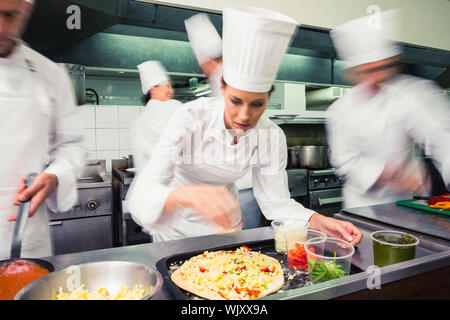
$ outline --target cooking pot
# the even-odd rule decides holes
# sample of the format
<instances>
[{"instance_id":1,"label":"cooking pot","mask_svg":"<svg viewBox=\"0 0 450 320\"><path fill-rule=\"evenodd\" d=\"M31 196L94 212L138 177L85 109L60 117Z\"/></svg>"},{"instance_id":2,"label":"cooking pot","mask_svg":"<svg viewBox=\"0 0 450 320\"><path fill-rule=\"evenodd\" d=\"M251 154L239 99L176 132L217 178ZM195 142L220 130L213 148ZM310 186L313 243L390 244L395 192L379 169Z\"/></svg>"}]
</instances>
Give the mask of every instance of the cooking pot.
<instances>
[{"instance_id":1,"label":"cooking pot","mask_svg":"<svg viewBox=\"0 0 450 320\"><path fill-rule=\"evenodd\" d=\"M295 167L315 169L321 169L330 167L328 159L328 147L324 146L293 146L288 148L288 163L291 167Z\"/></svg>"},{"instance_id":2,"label":"cooking pot","mask_svg":"<svg viewBox=\"0 0 450 320\"><path fill-rule=\"evenodd\" d=\"M288 162L287 167L290 168L298 168L299 166L299 150L300 146L290 146L292 147L288 147Z\"/></svg>"}]
</instances>

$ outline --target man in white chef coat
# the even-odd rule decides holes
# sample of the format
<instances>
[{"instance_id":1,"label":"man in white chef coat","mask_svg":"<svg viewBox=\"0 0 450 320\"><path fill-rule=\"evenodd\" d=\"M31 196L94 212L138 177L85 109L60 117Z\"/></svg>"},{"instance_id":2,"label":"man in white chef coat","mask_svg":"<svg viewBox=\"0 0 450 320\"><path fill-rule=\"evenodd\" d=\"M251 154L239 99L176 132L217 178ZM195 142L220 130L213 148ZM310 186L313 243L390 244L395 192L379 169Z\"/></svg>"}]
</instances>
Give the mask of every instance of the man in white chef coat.
<instances>
[{"instance_id":1,"label":"man in white chef coat","mask_svg":"<svg viewBox=\"0 0 450 320\"><path fill-rule=\"evenodd\" d=\"M203 72L207 75L211 88L210 97L222 97L220 89L221 85L221 79L223 75L222 58L222 40L215 27L205 13L199 13L185 20L185 25L188 36L198 63ZM236 186L239 192L239 201L243 215L244 223L243 229L260 227L262 218L262 212L253 193L251 170L243 177L236 181Z\"/></svg>"},{"instance_id":2,"label":"man in white chef coat","mask_svg":"<svg viewBox=\"0 0 450 320\"><path fill-rule=\"evenodd\" d=\"M443 141L450 141L448 126L450 118L450 105L442 90L431 81L401 73L401 50L391 39L399 18L396 10L381 12L379 23L375 23L369 16L351 21L330 32L339 58L346 62L345 76L356 86L327 109L327 127L329 143L331 148L331 162L336 168L339 175L345 176L346 182L343 191L345 207L354 207L375 205L410 198L414 195L427 195L430 187L427 172L413 148L414 143L419 145L427 142L436 165L447 185L450 185L450 150Z\"/></svg>"},{"instance_id":3,"label":"man in white chef coat","mask_svg":"<svg viewBox=\"0 0 450 320\"><path fill-rule=\"evenodd\" d=\"M133 152L135 157L135 165L138 170L150 159L154 147L158 142L161 134L165 128L168 121L182 103L173 99L174 95L174 91L169 78L163 65L158 61L147 61L138 66L141 82L143 94L147 97L146 108L140 115L134 126Z\"/></svg>"},{"instance_id":4,"label":"man in white chef coat","mask_svg":"<svg viewBox=\"0 0 450 320\"><path fill-rule=\"evenodd\" d=\"M27 223L22 244L22 257L38 257L51 255L51 247L46 206L55 211L69 211L77 199L76 179L84 164L86 151L82 146L82 137L75 106L75 100L70 79L64 69L28 47L19 39L33 10L33 2L22 0L1 0L0 5L0 147L2 154L0 161L0 247L0 259L9 257L15 218L20 202L31 199L30 210L31 217ZM38 173L32 185L25 189L24 179L30 171Z\"/></svg>"}]
</instances>

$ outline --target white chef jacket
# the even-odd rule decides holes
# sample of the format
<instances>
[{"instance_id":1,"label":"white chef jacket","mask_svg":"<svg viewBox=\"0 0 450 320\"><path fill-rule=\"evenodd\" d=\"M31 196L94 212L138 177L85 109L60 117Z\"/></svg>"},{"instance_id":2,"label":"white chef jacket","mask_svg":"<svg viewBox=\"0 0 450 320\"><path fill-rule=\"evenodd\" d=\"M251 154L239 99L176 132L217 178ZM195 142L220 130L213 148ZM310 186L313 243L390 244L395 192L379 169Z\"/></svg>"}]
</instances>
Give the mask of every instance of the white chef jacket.
<instances>
[{"instance_id":1,"label":"white chef jacket","mask_svg":"<svg viewBox=\"0 0 450 320\"><path fill-rule=\"evenodd\" d=\"M87 153L83 146L83 139L71 82L65 70L61 67L24 45L18 45L7 58L0 58L0 148L2 152L0 159L0 227L0 258L9 258L13 230L15 223L6 221L9 216L18 212L18 206L13 206L13 200L21 179L31 172L39 173L44 172L55 174L58 178L58 185L54 193L47 198L46 203L51 210L64 212L72 208L77 199L76 178L81 172ZM50 239L46 205L41 205L37 212L28 220L22 244L22 257L39 257L51 255Z\"/></svg>"},{"instance_id":2,"label":"white chef jacket","mask_svg":"<svg viewBox=\"0 0 450 320\"><path fill-rule=\"evenodd\" d=\"M173 213L161 214L167 198L174 189L190 184L203 184L227 187L237 199L237 191L234 182L251 170L253 183L254 194L263 213L268 220L285 217L296 217L308 221L314 211L305 208L290 197L285 169L287 160L286 138L282 130L265 116L261 117L256 127L248 131L246 135L240 138L237 144L233 145L234 138L226 128L224 122L225 104L223 98L200 98L182 106L171 119L152 155L151 159L139 173L133 181L127 196L129 208L134 220L152 233L154 241L160 241L220 233L221 228L193 209L180 207Z\"/></svg>"},{"instance_id":3,"label":"white chef jacket","mask_svg":"<svg viewBox=\"0 0 450 320\"><path fill-rule=\"evenodd\" d=\"M329 107L326 114L327 120L326 126L330 148L330 161L337 170L338 175L345 176L346 182L343 189L344 203L346 208L374 205L412 198L412 194L399 194L386 187L373 186L381 174L386 164L395 161L400 164L407 160L411 152L413 143L421 144L427 141L431 150L431 156L437 161L436 166L441 173L446 184L450 185L450 148L446 145L450 138L450 133L446 127L450 118L450 105L448 99L443 95L443 91L430 81L407 75L399 75L383 83L380 91L371 98L363 85L356 86Z\"/></svg>"},{"instance_id":4,"label":"white chef jacket","mask_svg":"<svg viewBox=\"0 0 450 320\"><path fill-rule=\"evenodd\" d=\"M152 99L147 103L146 107L137 120L134 126L133 153L135 157L135 166L139 169L150 159L153 148L157 143L169 120L176 110L182 103L176 100L161 101L156 99Z\"/></svg>"},{"instance_id":5,"label":"white chef jacket","mask_svg":"<svg viewBox=\"0 0 450 320\"><path fill-rule=\"evenodd\" d=\"M211 74L208 79L210 85L211 91L211 93L207 96L212 97L220 97L222 96L221 87L221 79L223 75L223 68L221 63Z\"/></svg>"}]
</instances>

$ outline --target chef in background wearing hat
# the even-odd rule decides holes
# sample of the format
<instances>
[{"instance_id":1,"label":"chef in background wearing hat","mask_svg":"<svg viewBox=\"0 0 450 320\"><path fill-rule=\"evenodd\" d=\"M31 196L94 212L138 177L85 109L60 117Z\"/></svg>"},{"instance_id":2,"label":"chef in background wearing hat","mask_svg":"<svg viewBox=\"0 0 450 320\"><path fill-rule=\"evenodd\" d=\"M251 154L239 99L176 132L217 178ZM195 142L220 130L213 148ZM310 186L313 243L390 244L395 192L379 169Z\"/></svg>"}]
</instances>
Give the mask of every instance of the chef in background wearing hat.
<instances>
[{"instance_id":1,"label":"chef in background wearing hat","mask_svg":"<svg viewBox=\"0 0 450 320\"><path fill-rule=\"evenodd\" d=\"M146 106L134 125L133 132L134 137L133 142L133 153L135 157L135 165L138 171L150 159L152 152L168 122L171 117L182 103L173 99L174 95L174 91L169 78L163 65L158 61L147 61L137 66L139 73Z\"/></svg>"},{"instance_id":2,"label":"chef in background wearing hat","mask_svg":"<svg viewBox=\"0 0 450 320\"><path fill-rule=\"evenodd\" d=\"M450 183L450 149L443 141L450 141L449 126L450 105L442 90L431 81L401 73L401 50L392 40L398 26L400 12L395 9L380 13L379 20L374 22L373 17L367 16L346 23L331 31L331 36L340 59L344 60L346 69L344 75L355 86L327 110L327 128L329 144L331 148L331 162L337 170L338 175L345 176L346 183L343 189L345 207L368 206L412 198L413 195L427 195L430 188L426 170L413 147L413 143L422 144L426 141L436 165L448 187Z\"/></svg>"},{"instance_id":3,"label":"chef in background wearing hat","mask_svg":"<svg viewBox=\"0 0 450 320\"><path fill-rule=\"evenodd\" d=\"M199 13L185 20L185 27L196 58L201 69L208 78L209 83L211 87L211 93L208 95L212 97L217 97L221 95L220 86L220 80L223 74L222 61L222 39L206 13Z\"/></svg>"},{"instance_id":4,"label":"chef in background wearing hat","mask_svg":"<svg viewBox=\"0 0 450 320\"><path fill-rule=\"evenodd\" d=\"M0 5L0 146L2 153L0 160L0 258L9 258L14 227L20 203L30 199L30 217L27 223L22 242L22 256L33 258L52 255L47 213L47 206L53 211L65 212L71 209L77 198L76 179L81 172L85 161L86 151L82 144L81 123L76 113L75 100L71 81L65 70L30 48L20 39L33 10L33 1L17 0L1 0ZM24 181L26 176L32 172L38 173L31 185L27 189Z\"/></svg>"},{"instance_id":5,"label":"chef in background wearing hat","mask_svg":"<svg viewBox=\"0 0 450 320\"><path fill-rule=\"evenodd\" d=\"M211 89L210 97L222 97L221 86L221 79L223 75L222 60L222 39L206 13L199 13L185 20L185 25L188 36L193 48L194 53L201 68L208 77ZM262 222L262 212L253 193L252 182L252 175L251 170L245 175L236 181L236 186L238 190L239 203L242 211L244 222L244 230L261 226Z\"/></svg>"},{"instance_id":6,"label":"chef in background wearing hat","mask_svg":"<svg viewBox=\"0 0 450 320\"><path fill-rule=\"evenodd\" d=\"M287 154L286 137L279 127L263 115L281 61L287 49L298 22L280 13L265 9L252 7L232 7L223 9L223 63L224 73L221 91L223 96L216 98L201 98L183 105L171 119L158 144L155 148L151 159L133 181L127 196L128 205L134 221L150 231L155 241L160 241L235 231L242 229L242 215L237 199L237 192L234 182L251 170L255 195L266 218L270 220L286 217L295 217L310 223L310 227L321 230L331 236L343 238L355 244L359 243L362 233L350 223L323 216L307 209L290 197L286 172Z\"/></svg>"}]
</instances>

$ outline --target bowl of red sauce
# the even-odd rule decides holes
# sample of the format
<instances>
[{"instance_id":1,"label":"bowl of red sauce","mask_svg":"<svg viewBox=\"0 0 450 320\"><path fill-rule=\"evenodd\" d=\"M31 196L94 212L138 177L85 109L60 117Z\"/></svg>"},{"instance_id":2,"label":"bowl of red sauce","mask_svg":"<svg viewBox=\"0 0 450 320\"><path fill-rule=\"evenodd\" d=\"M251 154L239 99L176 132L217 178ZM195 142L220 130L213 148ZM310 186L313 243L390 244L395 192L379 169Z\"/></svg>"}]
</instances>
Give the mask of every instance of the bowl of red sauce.
<instances>
[{"instance_id":1,"label":"bowl of red sauce","mask_svg":"<svg viewBox=\"0 0 450 320\"><path fill-rule=\"evenodd\" d=\"M50 272L54 271L53 265L46 261L38 259L22 259L18 258L16 259L11 259L3 261L0 261L0 300L13 300L16 294L24 287L33 281Z\"/></svg>"}]
</instances>

